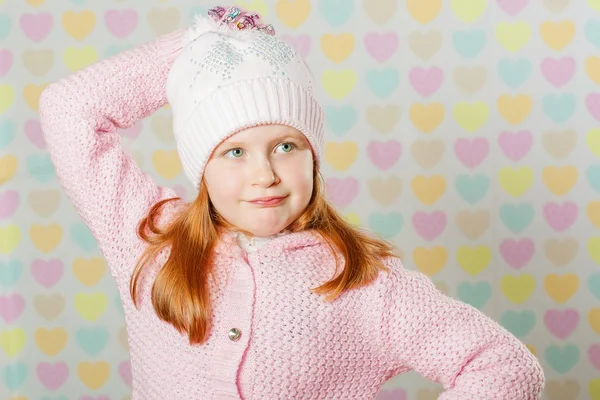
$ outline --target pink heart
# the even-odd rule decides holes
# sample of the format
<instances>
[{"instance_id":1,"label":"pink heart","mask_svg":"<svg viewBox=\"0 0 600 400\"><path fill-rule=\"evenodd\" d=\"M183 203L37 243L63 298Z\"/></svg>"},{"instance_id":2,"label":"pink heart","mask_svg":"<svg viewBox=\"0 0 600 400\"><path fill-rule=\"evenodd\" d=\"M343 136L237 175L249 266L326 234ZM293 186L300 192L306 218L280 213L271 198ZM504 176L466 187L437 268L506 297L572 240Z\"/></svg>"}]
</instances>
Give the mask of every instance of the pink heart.
<instances>
[{"instance_id":1,"label":"pink heart","mask_svg":"<svg viewBox=\"0 0 600 400\"><path fill-rule=\"evenodd\" d=\"M188 193L188 191L184 186L180 185L174 185L172 188L175 192L178 197L185 201L190 199L187 199Z\"/></svg>"},{"instance_id":2,"label":"pink heart","mask_svg":"<svg viewBox=\"0 0 600 400\"><path fill-rule=\"evenodd\" d=\"M557 337L564 340L566 338L574 331L578 324L579 320L579 315L576 309L567 309L565 310L548 310L544 316L544 322L549 331Z\"/></svg>"},{"instance_id":3,"label":"pink heart","mask_svg":"<svg viewBox=\"0 0 600 400\"><path fill-rule=\"evenodd\" d=\"M569 228L576 220L578 212L578 207L576 203L572 202L567 202L561 205L551 202L544 205L544 215L547 222L554 230L561 232Z\"/></svg>"},{"instance_id":4,"label":"pink heart","mask_svg":"<svg viewBox=\"0 0 600 400\"><path fill-rule=\"evenodd\" d=\"M541 64L541 71L546 80L559 88L569 82L574 75L576 67L576 61L571 57L564 57L560 59L545 58Z\"/></svg>"},{"instance_id":5,"label":"pink heart","mask_svg":"<svg viewBox=\"0 0 600 400\"><path fill-rule=\"evenodd\" d=\"M469 168L475 168L488 156L489 150L489 144L486 138L476 138L471 140L462 138L456 141L454 148L456 156L463 164Z\"/></svg>"},{"instance_id":6,"label":"pink heart","mask_svg":"<svg viewBox=\"0 0 600 400\"><path fill-rule=\"evenodd\" d=\"M138 15L136 11L132 9L125 9L121 10L110 10L106 12L104 16L105 22L109 30L117 37L122 39L128 36L136 28L138 21Z\"/></svg>"},{"instance_id":7,"label":"pink heart","mask_svg":"<svg viewBox=\"0 0 600 400\"><path fill-rule=\"evenodd\" d=\"M586 103L588 110L593 117L597 120L600 121L600 93L590 93L586 98Z\"/></svg>"},{"instance_id":8,"label":"pink heart","mask_svg":"<svg viewBox=\"0 0 600 400\"><path fill-rule=\"evenodd\" d=\"M527 0L497 0L498 5L503 11L512 16L517 15L527 4Z\"/></svg>"},{"instance_id":9,"label":"pink heart","mask_svg":"<svg viewBox=\"0 0 600 400\"><path fill-rule=\"evenodd\" d=\"M514 161L518 161L524 157L528 153L532 146L533 142L533 135L528 131L521 131L514 133L505 131L500 134L498 142L505 156Z\"/></svg>"},{"instance_id":10,"label":"pink heart","mask_svg":"<svg viewBox=\"0 0 600 400\"><path fill-rule=\"evenodd\" d=\"M26 135L30 141L40 149L46 149L47 145L44 138L43 131L40 124L39 120L31 119L33 120L28 120L25 124L25 131Z\"/></svg>"},{"instance_id":11,"label":"pink heart","mask_svg":"<svg viewBox=\"0 0 600 400\"><path fill-rule=\"evenodd\" d=\"M69 372L67 364L64 362L57 362L53 364L46 362L42 362L37 365L36 371L38 378L47 388L51 390L55 390L59 388L66 380Z\"/></svg>"},{"instance_id":12,"label":"pink heart","mask_svg":"<svg viewBox=\"0 0 600 400\"><path fill-rule=\"evenodd\" d=\"M2 49L1 51L0 49L0 78L4 77L9 71L12 66L13 62L13 56L11 51L6 49Z\"/></svg>"},{"instance_id":13,"label":"pink heart","mask_svg":"<svg viewBox=\"0 0 600 400\"><path fill-rule=\"evenodd\" d=\"M20 197L18 192L13 190L8 190L8 191L0 193L0 219L8 218L8 217L12 216L18 207L20 201Z\"/></svg>"},{"instance_id":14,"label":"pink heart","mask_svg":"<svg viewBox=\"0 0 600 400\"><path fill-rule=\"evenodd\" d=\"M80 400L109 400L111 399L107 396L102 395L97 397L94 397L85 395L80 398Z\"/></svg>"},{"instance_id":15,"label":"pink heart","mask_svg":"<svg viewBox=\"0 0 600 400\"><path fill-rule=\"evenodd\" d=\"M415 213L413 216L413 225L418 234L425 240L432 240L438 237L442 233L445 228L447 220L445 212L440 211L436 211L429 214L421 211Z\"/></svg>"},{"instance_id":16,"label":"pink heart","mask_svg":"<svg viewBox=\"0 0 600 400\"><path fill-rule=\"evenodd\" d=\"M288 35L282 35L281 38L283 40L293 47L298 54L304 59L308 56L311 46L311 37L308 35L300 35L296 37Z\"/></svg>"},{"instance_id":17,"label":"pink heart","mask_svg":"<svg viewBox=\"0 0 600 400\"><path fill-rule=\"evenodd\" d=\"M401 143L395 140L390 140L386 142L370 141L367 147L367 152L369 157L373 164L381 170L387 170L394 166L394 165L398 160L402 151L402 147Z\"/></svg>"},{"instance_id":18,"label":"pink heart","mask_svg":"<svg viewBox=\"0 0 600 400\"><path fill-rule=\"evenodd\" d=\"M53 259L48 261L37 259L32 262L31 268L32 274L38 283L39 283L47 288L54 286L61 278L63 273L63 262L59 259Z\"/></svg>"},{"instance_id":19,"label":"pink heart","mask_svg":"<svg viewBox=\"0 0 600 400\"><path fill-rule=\"evenodd\" d=\"M511 239L507 239L501 242L500 247L500 252L505 261L514 269L518 269L527 264L534 254L534 243L531 239L525 238L517 241Z\"/></svg>"},{"instance_id":20,"label":"pink heart","mask_svg":"<svg viewBox=\"0 0 600 400\"><path fill-rule=\"evenodd\" d=\"M381 390L378 392L375 400L406 400L408 399L407 394L403 389L399 388L394 388L396 389L388 390Z\"/></svg>"},{"instance_id":21,"label":"pink heart","mask_svg":"<svg viewBox=\"0 0 600 400\"><path fill-rule=\"evenodd\" d=\"M53 26L53 22L52 15L47 13L34 14L26 13L21 16L20 23L21 28L28 38L34 41L38 42L45 38L51 30Z\"/></svg>"},{"instance_id":22,"label":"pink heart","mask_svg":"<svg viewBox=\"0 0 600 400\"><path fill-rule=\"evenodd\" d=\"M141 120L136 122L133 126L129 127L130 128L120 130L119 134L120 134L125 137L126 137L132 141L139 135L142 129L143 125L142 121Z\"/></svg>"},{"instance_id":23,"label":"pink heart","mask_svg":"<svg viewBox=\"0 0 600 400\"><path fill-rule=\"evenodd\" d=\"M24 298L19 294L14 294L7 296L0 296L0 316L4 319L7 324L9 324L17 320L23 311L25 306Z\"/></svg>"},{"instance_id":24,"label":"pink heart","mask_svg":"<svg viewBox=\"0 0 600 400\"><path fill-rule=\"evenodd\" d=\"M130 361L125 361L120 364L118 370L119 368L119 374L120 376L123 380L126 385L131 386L132 378L131 368Z\"/></svg>"},{"instance_id":25,"label":"pink heart","mask_svg":"<svg viewBox=\"0 0 600 400\"><path fill-rule=\"evenodd\" d=\"M594 367L600 371L600 343L596 343L598 344L593 344L588 350L588 355L591 363Z\"/></svg>"},{"instance_id":26,"label":"pink heart","mask_svg":"<svg viewBox=\"0 0 600 400\"><path fill-rule=\"evenodd\" d=\"M359 191L359 183L357 179L353 178L338 179L336 178L328 178L326 182L326 191L331 200L336 206L345 207L351 203L357 195Z\"/></svg>"},{"instance_id":27,"label":"pink heart","mask_svg":"<svg viewBox=\"0 0 600 400\"><path fill-rule=\"evenodd\" d=\"M428 96L436 92L440 87L443 81L443 72L441 68L437 67L431 67L427 69L418 67L411 69L409 76L410 81L414 89L423 96Z\"/></svg>"},{"instance_id":28,"label":"pink heart","mask_svg":"<svg viewBox=\"0 0 600 400\"><path fill-rule=\"evenodd\" d=\"M397 49L399 40L397 34L393 32L382 33L370 32L365 36L364 43L366 50L373 58L379 62L384 62L394 55Z\"/></svg>"}]
</instances>

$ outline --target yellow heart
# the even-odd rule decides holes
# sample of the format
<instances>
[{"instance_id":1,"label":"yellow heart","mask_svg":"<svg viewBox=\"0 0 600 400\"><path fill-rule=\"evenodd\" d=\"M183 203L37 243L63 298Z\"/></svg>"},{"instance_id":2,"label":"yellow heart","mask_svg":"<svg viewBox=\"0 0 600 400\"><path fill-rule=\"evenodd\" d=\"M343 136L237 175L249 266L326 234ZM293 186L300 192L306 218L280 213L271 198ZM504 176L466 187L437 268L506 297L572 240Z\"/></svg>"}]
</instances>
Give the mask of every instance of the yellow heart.
<instances>
[{"instance_id":1,"label":"yellow heart","mask_svg":"<svg viewBox=\"0 0 600 400\"><path fill-rule=\"evenodd\" d=\"M593 379L589 381L588 388L589 395L591 396L591 400L600 400L600 379ZM600 333L600 330L597 331ZM590 1L592 0L588 0L588 2Z\"/></svg>"},{"instance_id":2,"label":"yellow heart","mask_svg":"<svg viewBox=\"0 0 600 400\"><path fill-rule=\"evenodd\" d=\"M549 238L544 243L544 253L547 259L555 265L560 267L568 265L573 260L577 253L578 249L578 241L572 238L559 239L555 238Z\"/></svg>"},{"instance_id":3,"label":"yellow heart","mask_svg":"<svg viewBox=\"0 0 600 400\"><path fill-rule=\"evenodd\" d=\"M268 8L266 2L262 0L242 1L237 0L235 4L249 11L253 11L259 14L263 18L268 15Z\"/></svg>"},{"instance_id":4,"label":"yellow heart","mask_svg":"<svg viewBox=\"0 0 600 400\"><path fill-rule=\"evenodd\" d=\"M590 325L592 328L596 333L600 334L600 308L592 308L588 314L588 318Z\"/></svg>"},{"instance_id":5,"label":"yellow heart","mask_svg":"<svg viewBox=\"0 0 600 400\"><path fill-rule=\"evenodd\" d=\"M485 9L486 7L486 0L451 0L451 8L455 15L461 20L465 22L472 22L478 19Z\"/></svg>"},{"instance_id":6,"label":"yellow heart","mask_svg":"<svg viewBox=\"0 0 600 400\"><path fill-rule=\"evenodd\" d=\"M527 344L526 346L530 352L534 355L536 355L536 350L534 346L530 344Z\"/></svg>"},{"instance_id":7,"label":"yellow heart","mask_svg":"<svg viewBox=\"0 0 600 400\"><path fill-rule=\"evenodd\" d=\"M0 114L4 113L13 104L15 96L15 92L12 86L7 84L0 84Z\"/></svg>"},{"instance_id":8,"label":"yellow heart","mask_svg":"<svg viewBox=\"0 0 600 400\"><path fill-rule=\"evenodd\" d=\"M561 22L547 21L541 24L540 30L541 36L548 46L555 50L559 51L569 44L573 38L575 33L575 24L571 21L566 20Z\"/></svg>"},{"instance_id":9,"label":"yellow heart","mask_svg":"<svg viewBox=\"0 0 600 400\"><path fill-rule=\"evenodd\" d=\"M88 260L82 258L78 258L74 260L72 267L75 275L78 279L82 283L87 286L90 287L97 283L102 277L106 269L104 259L96 257Z\"/></svg>"},{"instance_id":10,"label":"yellow heart","mask_svg":"<svg viewBox=\"0 0 600 400\"><path fill-rule=\"evenodd\" d=\"M406 5L410 14L412 15L413 19L422 24L425 24L431 21L437 17L441 9L442 5L442 0L408 0Z\"/></svg>"},{"instance_id":11,"label":"yellow heart","mask_svg":"<svg viewBox=\"0 0 600 400\"><path fill-rule=\"evenodd\" d=\"M460 126L469 132L474 132L480 128L487 120L489 116L489 109L486 103L480 101L470 104L464 102L460 102L456 104L453 110L453 114L455 119Z\"/></svg>"},{"instance_id":12,"label":"yellow heart","mask_svg":"<svg viewBox=\"0 0 600 400\"><path fill-rule=\"evenodd\" d=\"M445 112L444 107L441 103L435 102L427 105L418 103L412 105L410 109L410 118L415 127L424 133L430 133L440 125L444 118Z\"/></svg>"},{"instance_id":13,"label":"yellow heart","mask_svg":"<svg viewBox=\"0 0 600 400\"><path fill-rule=\"evenodd\" d=\"M445 149L444 141L440 139L428 140L430 141L417 139L411 144L411 153L412 155L420 166L426 169L431 169L442 159Z\"/></svg>"},{"instance_id":14,"label":"yellow heart","mask_svg":"<svg viewBox=\"0 0 600 400\"><path fill-rule=\"evenodd\" d=\"M333 98L337 100L341 100L350 93L357 83L357 74L351 69L345 69L340 71L329 70L324 71L321 76L321 84L326 93Z\"/></svg>"},{"instance_id":15,"label":"yellow heart","mask_svg":"<svg viewBox=\"0 0 600 400\"><path fill-rule=\"evenodd\" d=\"M37 7L44 3L45 0L26 0L27 3L34 7Z\"/></svg>"},{"instance_id":16,"label":"yellow heart","mask_svg":"<svg viewBox=\"0 0 600 400\"><path fill-rule=\"evenodd\" d=\"M347 222L357 227L359 227L361 224L360 216L358 214L350 212L351 213L344 214L344 217Z\"/></svg>"},{"instance_id":17,"label":"yellow heart","mask_svg":"<svg viewBox=\"0 0 600 400\"><path fill-rule=\"evenodd\" d=\"M15 174L17 170L18 164L18 159L11 155L6 155L0 158L0 185L5 183L12 179Z\"/></svg>"},{"instance_id":18,"label":"yellow heart","mask_svg":"<svg viewBox=\"0 0 600 400\"><path fill-rule=\"evenodd\" d=\"M572 130L563 130L565 131L554 132L552 131L544 132L542 136L542 142L546 151L555 158L560 159L567 157L572 150L574 149L578 139L576 132Z\"/></svg>"},{"instance_id":19,"label":"yellow heart","mask_svg":"<svg viewBox=\"0 0 600 400\"><path fill-rule=\"evenodd\" d=\"M374 199L380 204L385 207L390 206L400 195L402 187L402 180L396 176L391 176L387 178L373 178L368 180L368 184L369 192Z\"/></svg>"},{"instance_id":20,"label":"yellow heart","mask_svg":"<svg viewBox=\"0 0 600 400\"><path fill-rule=\"evenodd\" d=\"M321 41L321 48L326 57L336 63L341 63L349 57L354 50L355 44L354 36L352 34L348 33L338 35L330 34L329 33L322 36Z\"/></svg>"},{"instance_id":21,"label":"yellow heart","mask_svg":"<svg viewBox=\"0 0 600 400\"><path fill-rule=\"evenodd\" d=\"M65 329L61 328L48 329L44 328L40 328L35 331L34 336L35 341L38 347L42 352L51 357L56 355L64 348L66 344L68 339L68 335Z\"/></svg>"},{"instance_id":22,"label":"yellow heart","mask_svg":"<svg viewBox=\"0 0 600 400\"><path fill-rule=\"evenodd\" d=\"M499 111L504 120L514 125L516 125L524 121L530 113L533 106L533 99L528 95L522 94L515 97L508 95L502 95L498 98L497 105Z\"/></svg>"},{"instance_id":23,"label":"yellow heart","mask_svg":"<svg viewBox=\"0 0 600 400\"><path fill-rule=\"evenodd\" d=\"M162 142L166 144L170 144L174 143L173 125L172 114L164 116L160 115L153 115L151 122L152 131Z\"/></svg>"},{"instance_id":24,"label":"yellow heart","mask_svg":"<svg viewBox=\"0 0 600 400\"><path fill-rule=\"evenodd\" d=\"M36 295L34 298L34 309L36 310L37 314L49 321L53 321L64 309L65 301L64 296L58 293L48 295Z\"/></svg>"},{"instance_id":25,"label":"yellow heart","mask_svg":"<svg viewBox=\"0 0 600 400\"><path fill-rule=\"evenodd\" d=\"M547 393L547 400L554 400L575 399L579 397L580 387L579 383L575 380L567 379L569 380L561 381L551 380L547 382L544 392Z\"/></svg>"},{"instance_id":26,"label":"yellow heart","mask_svg":"<svg viewBox=\"0 0 600 400\"><path fill-rule=\"evenodd\" d=\"M38 224L33 224L30 229L30 236L32 241L36 247L40 250L45 253L49 253L55 249L59 245L61 241L63 232L61 226L57 224L51 224L47 226L43 226Z\"/></svg>"},{"instance_id":27,"label":"yellow heart","mask_svg":"<svg viewBox=\"0 0 600 400\"><path fill-rule=\"evenodd\" d=\"M535 280L531 274L524 274L519 276L506 275L501 278L501 291L510 302L517 304L521 304L529 298L535 287Z\"/></svg>"},{"instance_id":28,"label":"yellow heart","mask_svg":"<svg viewBox=\"0 0 600 400\"><path fill-rule=\"evenodd\" d=\"M591 56L586 59L585 66L586 73L587 73L591 80L600 85L600 57Z\"/></svg>"},{"instance_id":29,"label":"yellow heart","mask_svg":"<svg viewBox=\"0 0 600 400\"><path fill-rule=\"evenodd\" d=\"M77 40L82 40L91 33L95 25L96 19L95 14L91 11L85 10L80 12L70 11L63 12L62 21L63 28L70 36Z\"/></svg>"},{"instance_id":30,"label":"yellow heart","mask_svg":"<svg viewBox=\"0 0 600 400\"><path fill-rule=\"evenodd\" d=\"M39 98L42 92L48 84L37 85L31 84L26 84L23 90L23 95L25 100L28 105L33 111L38 112Z\"/></svg>"},{"instance_id":31,"label":"yellow heart","mask_svg":"<svg viewBox=\"0 0 600 400\"><path fill-rule=\"evenodd\" d=\"M288 27L294 29L298 27L305 22L309 15L310 11L310 0L279 0L275 6L275 11L283 23Z\"/></svg>"},{"instance_id":32,"label":"yellow heart","mask_svg":"<svg viewBox=\"0 0 600 400\"><path fill-rule=\"evenodd\" d=\"M54 59L54 51L50 50L27 50L22 53L22 60L27 70L36 76L43 76L52 68Z\"/></svg>"},{"instance_id":33,"label":"yellow heart","mask_svg":"<svg viewBox=\"0 0 600 400\"><path fill-rule=\"evenodd\" d=\"M82 293L77 293L74 298L74 306L80 316L89 321L93 321L99 318L104 312L108 303L106 295L103 293L88 294Z\"/></svg>"},{"instance_id":34,"label":"yellow heart","mask_svg":"<svg viewBox=\"0 0 600 400\"><path fill-rule=\"evenodd\" d=\"M516 52L522 48L528 41L531 35L531 26L525 22L517 22L513 24L506 22L501 22L496 27L496 37L500 44L509 52Z\"/></svg>"},{"instance_id":35,"label":"yellow heart","mask_svg":"<svg viewBox=\"0 0 600 400\"><path fill-rule=\"evenodd\" d=\"M419 270L430 277L435 275L442 270L448 259L448 255L446 249L441 246L435 246L431 248L417 247L413 253L413 257L415 264Z\"/></svg>"},{"instance_id":36,"label":"yellow heart","mask_svg":"<svg viewBox=\"0 0 600 400\"><path fill-rule=\"evenodd\" d=\"M488 229L490 224L490 213L484 210L474 211L463 210L458 213L455 218L456 224L461 232L468 238L472 240L475 240L482 236Z\"/></svg>"},{"instance_id":37,"label":"yellow heart","mask_svg":"<svg viewBox=\"0 0 600 400\"><path fill-rule=\"evenodd\" d=\"M490 263L492 255L491 251L487 246L481 245L474 248L469 247L471 246L462 246L458 248L456 256L457 261L464 271L471 275L475 276L482 272Z\"/></svg>"},{"instance_id":38,"label":"yellow heart","mask_svg":"<svg viewBox=\"0 0 600 400\"><path fill-rule=\"evenodd\" d=\"M600 0L587 0L588 5L593 9L598 12L600 12Z\"/></svg>"},{"instance_id":39,"label":"yellow heart","mask_svg":"<svg viewBox=\"0 0 600 400\"><path fill-rule=\"evenodd\" d=\"M159 150L154 152L152 158L152 163L154 167L160 176L164 178L169 180L175 178L182 170L182 165L176 150L167 151Z\"/></svg>"},{"instance_id":40,"label":"yellow heart","mask_svg":"<svg viewBox=\"0 0 600 400\"><path fill-rule=\"evenodd\" d=\"M16 225L9 225L5 228L0 226L0 253L5 254L9 254L16 248L19 243L21 239L21 233L20 228Z\"/></svg>"},{"instance_id":41,"label":"yellow heart","mask_svg":"<svg viewBox=\"0 0 600 400\"><path fill-rule=\"evenodd\" d=\"M591 238L590 238L587 244L587 248L588 252L593 260L598 264L600 264L600 237L593 237Z\"/></svg>"},{"instance_id":42,"label":"yellow heart","mask_svg":"<svg viewBox=\"0 0 600 400\"><path fill-rule=\"evenodd\" d=\"M98 58L96 51L92 46L86 46L80 49L71 46L66 48L63 54L63 60L68 69L72 71L76 71L85 67L95 62Z\"/></svg>"},{"instance_id":43,"label":"yellow heart","mask_svg":"<svg viewBox=\"0 0 600 400\"><path fill-rule=\"evenodd\" d=\"M514 197L518 197L524 194L529 189L533 182L534 176L533 170L528 167L521 167L517 169L506 167L499 170L499 181L502 188L510 195Z\"/></svg>"},{"instance_id":44,"label":"yellow heart","mask_svg":"<svg viewBox=\"0 0 600 400\"><path fill-rule=\"evenodd\" d=\"M8 357L12 357L20 353L24 346L26 341L26 333L24 329L20 328L12 328L14 329L5 330L0 332L0 347Z\"/></svg>"},{"instance_id":45,"label":"yellow heart","mask_svg":"<svg viewBox=\"0 0 600 400\"><path fill-rule=\"evenodd\" d=\"M46 190L35 190L30 192L28 196L28 202L31 208L39 215L43 217L48 217L54 213L58 208L60 204L61 199L61 195L59 191L55 189L50 189Z\"/></svg>"},{"instance_id":46,"label":"yellow heart","mask_svg":"<svg viewBox=\"0 0 600 400\"><path fill-rule=\"evenodd\" d=\"M571 165L566 166L558 167L553 166L545 167L542 172L542 177L545 185L550 191L559 196L568 193L576 183L578 176L577 168Z\"/></svg>"},{"instance_id":47,"label":"yellow heart","mask_svg":"<svg viewBox=\"0 0 600 400\"><path fill-rule=\"evenodd\" d=\"M398 4L397 0L372 0L363 2L363 6L366 13L373 21L379 25L383 25L391 19L395 15Z\"/></svg>"},{"instance_id":48,"label":"yellow heart","mask_svg":"<svg viewBox=\"0 0 600 400\"><path fill-rule=\"evenodd\" d=\"M358 155L358 146L356 142L350 141L346 141L341 143L331 142L327 142L325 146L325 159L336 171L343 171L350 167L356 160Z\"/></svg>"},{"instance_id":49,"label":"yellow heart","mask_svg":"<svg viewBox=\"0 0 600 400\"><path fill-rule=\"evenodd\" d=\"M592 223L592 224L598 228L600 228L600 201L593 201L588 204L587 209L587 213L588 217Z\"/></svg>"},{"instance_id":50,"label":"yellow heart","mask_svg":"<svg viewBox=\"0 0 600 400\"><path fill-rule=\"evenodd\" d=\"M444 177L440 175L436 175L429 177L418 175L411 182L412 189L415 195L420 201L426 205L431 205L437 201L444 193L446 188L446 182Z\"/></svg>"},{"instance_id":51,"label":"yellow heart","mask_svg":"<svg viewBox=\"0 0 600 400\"><path fill-rule=\"evenodd\" d=\"M563 304L569 300L577 290L579 281L577 274L566 274L562 276L555 274L551 274L546 277L544 283L545 289L551 298L558 303Z\"/></svg>"},{"instance_id":52,"label":"yellow heart","mask_svg":"<svg viewBox=\"0 0 600 400\"><path fill-rule=\"evenodd\" d=\"M181 11L176 7L169 7L167 8L153 8L148 11L147 15L147 19L152 30L158 35L166 34L175 30L179 26L181 18Z\"/></svg>"},{"instance_id":53,"label":"yellow heart","mask_svg":"<svg viewBox=\"0 0 600 400\"><path fill-rule=\"evenodd\" d=\"M78 364L77 368L77 372L80 379L87 387L94 390L98 389L104 385L108 379L110 374L110 366L107 362L102 361L93 363L87 362L82 362Z\"/></svg>"},{"instance_id":54,"label":"yellow heart","mask_svg":"<svg viewBox=\"0 0 600 400\"><path fill-rule=\"evenodd\" d=\"M600 129L591 129L586 135L586 143L589 149L598 157L600 157Z\"/></svg>"},{"instance_id":55,"label":"yellow heart","mask_svg":"<svg viewBox=\"0 0 600 400\"><path fill-rule=\"evenodd\" d=\"M399 106L392 104L393 105L381 106L375 105L367 107L366 115L366 119L370 126L374 128L377 132L385 134L390 133L399 120L401 115L401 111Z\"/></svg>"}]
</instances>

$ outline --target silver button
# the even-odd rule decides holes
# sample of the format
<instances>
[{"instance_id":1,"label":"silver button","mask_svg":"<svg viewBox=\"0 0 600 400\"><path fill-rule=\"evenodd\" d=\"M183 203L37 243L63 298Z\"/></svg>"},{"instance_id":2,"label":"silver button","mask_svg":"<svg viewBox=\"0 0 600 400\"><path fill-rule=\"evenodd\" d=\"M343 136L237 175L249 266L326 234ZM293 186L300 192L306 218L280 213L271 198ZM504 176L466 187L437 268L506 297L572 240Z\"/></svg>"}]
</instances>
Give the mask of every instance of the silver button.
<instances>
[{"instance_id":1,"label":"silver button","mask_svg":"<svg viewBox=\"0 0 600 400\"><path fill-rule=\"evenodd\" d=\"M230 340L235 341L239 340L239 339L241 335L241 331L237 328L233 328L229 331L228 335Z\"/></svg>"}]
</instances>

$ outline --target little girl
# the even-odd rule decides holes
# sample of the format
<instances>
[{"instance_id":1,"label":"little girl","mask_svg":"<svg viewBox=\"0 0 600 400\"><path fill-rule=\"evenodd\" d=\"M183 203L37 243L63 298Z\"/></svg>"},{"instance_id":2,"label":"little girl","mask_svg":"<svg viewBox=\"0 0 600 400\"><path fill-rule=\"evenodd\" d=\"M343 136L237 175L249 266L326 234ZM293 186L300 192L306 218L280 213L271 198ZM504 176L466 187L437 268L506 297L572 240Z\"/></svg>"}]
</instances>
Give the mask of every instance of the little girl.
<instances>
[{"instance_id":1,"label":"little girl","mask_svg":"<svg viewBox=\"0 0 600 400\"><path fill-rule=\"evenodd\" d=\"M162 36L156 40L97 63L48 86L40 98L40 117L52 160L66 194L95 237L119 289L127 323L134 400L225 399L372 399L389 377L413 370L446 388L439 400L539 400L544 384L544 374L534 355L516 338L477 309L439 293L426 275L404 268L390 244L347 223L326 200L320 171L324 137L324 113L314 94L313 77L304 61L291 47L275 36L274 29L243 9L215 7L207 17L197 17L193 26ZM170 187L159 187L121 147L117 130L129 127L168 103L172 106L174 135L185 175L199 192L192 202L183 202Z\"/></svg>"}]
</instances>

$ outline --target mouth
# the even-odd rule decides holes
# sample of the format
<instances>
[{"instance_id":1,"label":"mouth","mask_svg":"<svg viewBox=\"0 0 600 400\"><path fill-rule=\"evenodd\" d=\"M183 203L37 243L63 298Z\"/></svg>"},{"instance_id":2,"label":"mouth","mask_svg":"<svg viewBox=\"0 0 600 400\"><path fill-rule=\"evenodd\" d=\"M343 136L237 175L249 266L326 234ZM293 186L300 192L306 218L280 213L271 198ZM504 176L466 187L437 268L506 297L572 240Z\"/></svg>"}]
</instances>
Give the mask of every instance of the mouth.
<instances>
[{"instance_id":1,"label":"mouth","mask_svg":"<svg viewBox=\"0 0 600 400\"><path fill-rule=\"evenodd\" d=\"M268 197L260 198L250 201L249 202L249 203L262 206L272 206L280 204L287 196L282 196L284 197Z\"/></svg>"}]
</instances>

